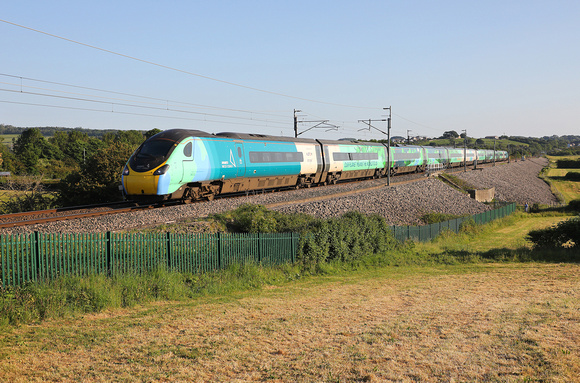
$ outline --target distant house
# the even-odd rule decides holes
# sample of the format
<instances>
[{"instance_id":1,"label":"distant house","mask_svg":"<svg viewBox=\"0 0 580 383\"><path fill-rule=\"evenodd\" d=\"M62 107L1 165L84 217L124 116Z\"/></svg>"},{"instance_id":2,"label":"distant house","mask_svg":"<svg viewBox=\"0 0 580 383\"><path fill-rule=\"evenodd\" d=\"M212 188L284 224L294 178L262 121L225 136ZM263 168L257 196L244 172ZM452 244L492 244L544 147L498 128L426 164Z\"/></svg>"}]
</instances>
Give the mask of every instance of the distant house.
<instances>
[{"instance_id":1,"label":"distant house","mask_svg":"<svg viewBox=\"0 0 580 383\"><path fill-rule=\"evenodd\" d=\"M7 177L11 176L11 173L9 172L0 172L0 177Z\"/></svg>"}]
</instances>

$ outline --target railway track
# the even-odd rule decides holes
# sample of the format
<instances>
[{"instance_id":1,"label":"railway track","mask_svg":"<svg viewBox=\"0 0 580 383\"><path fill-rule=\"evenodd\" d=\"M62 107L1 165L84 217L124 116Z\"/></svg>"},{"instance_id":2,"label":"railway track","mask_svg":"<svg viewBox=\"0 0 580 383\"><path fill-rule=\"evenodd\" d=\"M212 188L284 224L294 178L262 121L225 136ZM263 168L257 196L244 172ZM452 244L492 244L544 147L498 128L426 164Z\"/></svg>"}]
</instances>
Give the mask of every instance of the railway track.
<instances>
[{"instance_id":1,"label":"railway track","mask_svg":"<svg viewBox=\"0 0 580 383\"><path fill-rule=\"evenodd\" d=\"M112 214L116 214L138 210L146 209L154 207L156 205L148 205L138 206L132 202L124 201L104 204L88 205L34 211L14 213L10 214L0 215L0 229L13 227L39 224L51 222L93 217Z\"/></svg>"},{"instance_id":2,"label":"railway track","mask_svg":"<svg viewBox=\"0 0 580 383\"><path fill-rule=\"evenodd\" d=\"M0 229L62 221L86 218L125 213L162 207L168 205L166 202L163 206L159 204L139 205L129 201L95 205L90 205L25 212L10 214L0 215ZM359 181L349 181L341 184L359 182L363 185L365 181L370 186L363 186L355 190L344 192L339 189L333 192L331 186L327 186L329 193L324 195L300 199L289 202L280 202L265 204L268 208L317 201L334 198L377 189L387 186L387 178ZM401 185L425 179L426 173L412 173L410 174L404 174L391 177L391 186ZM233 198L248 195L245 193L239 193L241 194L217 196L220 198ZM462 168L445 169L446 172L460 172L464 169ZM478 164L478 169L493 165L491 164L486 164L483 166ZM280 193L289 192L295 189L281 190ZM258 191L249 194L259 194L264 193L263 191ZM195 203L204 203L202 200ZM169 203L175 205L179 203Z\"/></svg>"}]
</instances>

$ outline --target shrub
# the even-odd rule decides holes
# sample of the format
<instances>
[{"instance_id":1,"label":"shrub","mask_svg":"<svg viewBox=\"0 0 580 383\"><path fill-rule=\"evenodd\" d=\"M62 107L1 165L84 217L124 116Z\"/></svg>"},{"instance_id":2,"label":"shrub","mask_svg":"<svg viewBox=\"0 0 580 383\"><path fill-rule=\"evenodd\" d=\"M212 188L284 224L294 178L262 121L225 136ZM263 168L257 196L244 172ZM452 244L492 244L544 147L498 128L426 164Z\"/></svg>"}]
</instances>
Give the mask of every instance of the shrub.
<instances>
[{"instance_id":1,"label":"shrub","mask_svg":"<svg viewBox=\"0 0 580 383\"><path fill-rule=\"evenodd\" d=\"M580 212L580 199L576 199L571 201L568 203L568 209L572 211Z\"/></svg>"},{"instance_id":2,"label":"shrub","mask_svg":"<svg viewBox=\"0 0 580 383\"><path fill-rule=\"evenodd\" d=\"M557 168L568 168L566 169L575 168L580 168L580 160L562 159L561 160L557 160Z\"/></svg>"},{"instance_id":3,"label":"shrub","mask_svg":"<svg viewBox=\"0 0 580 383\"><path fill-rule=\"evenodd\" d=\"M427 225L435 223L443 222L454 219L462 217L462 215L447 214L436 212L433 212L425 214L421 217L421 219Z\"/></svg>"},{"instance_id":4,"label":"shrub","mask_svg":"<svg viewBox=\"0 0 580 383\"><path fill-rule=\"evenodd\" d=\"M550 228L535 230L528 232L527 239L534 243L534 247L537 248L549 249L567 247L580 247L580 217L576 217L561 222Z\"/></svg>"}]
</instances>

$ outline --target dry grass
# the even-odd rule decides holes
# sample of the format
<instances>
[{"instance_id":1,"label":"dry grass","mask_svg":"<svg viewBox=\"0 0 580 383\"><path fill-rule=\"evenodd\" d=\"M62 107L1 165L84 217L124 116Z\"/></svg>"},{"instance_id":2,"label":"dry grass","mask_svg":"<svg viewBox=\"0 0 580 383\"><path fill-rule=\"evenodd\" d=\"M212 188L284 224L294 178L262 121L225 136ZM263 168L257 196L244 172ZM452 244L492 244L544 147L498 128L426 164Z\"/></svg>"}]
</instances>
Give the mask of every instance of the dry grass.
<instances>
[{"instance_id":1,"label":"dry grass","mask_svg":"<svg viewBox=\"0 0 580 383\"><path fill-rule=\"evenodd\" d=\"M114 311L67 321L62 320L21 328L0 337L0 378L4 381L252 381L292 382L385 381L574 381L580 374L580 267L576 265L503 264L498 265L427 268L391 268L339 277L318 278L231 297L205 299L193 302L157 304L127 311Z\"/></svg>"}]
</instances>

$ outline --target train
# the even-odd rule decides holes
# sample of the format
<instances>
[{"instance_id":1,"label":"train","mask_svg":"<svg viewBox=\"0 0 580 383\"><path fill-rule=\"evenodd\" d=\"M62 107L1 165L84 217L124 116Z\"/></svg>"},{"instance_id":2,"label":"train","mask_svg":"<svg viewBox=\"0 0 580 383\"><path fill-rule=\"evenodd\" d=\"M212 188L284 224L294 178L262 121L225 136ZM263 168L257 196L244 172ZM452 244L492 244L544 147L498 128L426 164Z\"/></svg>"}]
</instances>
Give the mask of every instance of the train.
<instances>
[{"instance_id":1,"label":"train","mask_svg":"<svg viewBox=\"0 0 580 383\"><path fill-rule=\"evenodd\" d=\"M132 154L122 172L122 188L126 198L137 201L157 202L179 200L187 202L203 199L211 200L217 195L270 189L297 188L334 184L344 180L378 178L402 173L419 172L497 161L506 161L509 153L502 151L420 146L389 146L382 143L356 141L295 138L229 132L212 134L197 130L169 129L147 139Z\"/></svg>"}]
</instances>

